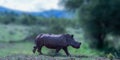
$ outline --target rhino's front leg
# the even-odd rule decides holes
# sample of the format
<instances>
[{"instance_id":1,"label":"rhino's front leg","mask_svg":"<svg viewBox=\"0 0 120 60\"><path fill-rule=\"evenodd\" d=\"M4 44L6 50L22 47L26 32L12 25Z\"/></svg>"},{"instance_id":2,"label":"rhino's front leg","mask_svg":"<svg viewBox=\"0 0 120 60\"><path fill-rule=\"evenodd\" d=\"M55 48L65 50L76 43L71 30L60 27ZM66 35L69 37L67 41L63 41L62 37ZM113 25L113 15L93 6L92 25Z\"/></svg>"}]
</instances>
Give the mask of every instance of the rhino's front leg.
<instances>
[{"instance_id":1,"label":"rhino's front leg","mask_svg":"<svg viewBox=\"0 0 120 60\"><path fill-rule=\"evenodd\" d=\"M67 47L64 47L63 49L68 57L69 56L71 55L69 53Z\"/></svg>"}]
</instances>

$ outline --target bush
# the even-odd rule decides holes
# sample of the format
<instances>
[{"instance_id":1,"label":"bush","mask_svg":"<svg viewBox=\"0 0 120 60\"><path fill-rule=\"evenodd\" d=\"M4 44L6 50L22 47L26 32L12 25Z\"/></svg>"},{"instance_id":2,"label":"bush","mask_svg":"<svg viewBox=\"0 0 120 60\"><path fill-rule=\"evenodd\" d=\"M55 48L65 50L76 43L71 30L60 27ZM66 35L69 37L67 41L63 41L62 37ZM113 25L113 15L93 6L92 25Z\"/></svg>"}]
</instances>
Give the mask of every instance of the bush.
<instances>
[{"instance_id":1,"label":"bush","mask_svg":"<svg viewBox=\"0 0 120 60\"><path fill-rule=\"evenodd\" d=\"M49 33L60 34L61 33L65 33L66 32L65 27L64 27L60 25L54 25L49 28Z\"/></svg>"}]
</instances>

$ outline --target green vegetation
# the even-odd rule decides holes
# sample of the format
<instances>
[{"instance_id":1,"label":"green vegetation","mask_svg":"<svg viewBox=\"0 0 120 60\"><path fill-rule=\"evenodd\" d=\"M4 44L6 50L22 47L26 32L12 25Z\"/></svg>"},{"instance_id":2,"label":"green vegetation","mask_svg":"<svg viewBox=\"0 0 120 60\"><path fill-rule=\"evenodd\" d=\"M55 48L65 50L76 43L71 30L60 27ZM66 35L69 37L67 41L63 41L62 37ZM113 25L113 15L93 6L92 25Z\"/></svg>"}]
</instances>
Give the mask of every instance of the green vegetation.
<instances>
[{"instance_id":1,"label":"green vegetation","mask_svg":"<svg viewBox=\"0 0 120 60\"><path fill-rule=\"evenodd\" d=\"M114 54L115 55L116 55L120 56L120 48L119 48L120 46L119 43L117 44L113 44L109 42L111 41L108 39L107 40L107 36L111 35L114 36L120 36L120 28L117 27L120 27L120 16L119 18L120 14L120 10L119 5L120 7L120 1L118 0L73 0L75 1L71 0L62 0L62 5L66 7L66 9L68 9L70 11L74 11L76 14L78 18L79 23L81 26L81 27L85 32L86 39L87 38L89 38L90 47L95 48L101 51L105 51L105 53L110 53L110 52ZM119 39L117 39L113 41L111 42L116 42L116 41L117 40L118 43L119 42L120 42ZM115 48L115 45L119 46L119 47L117 48Z\"/></svg>"},{"instance_id":2,"label":"green vegetation","mask_svg":"<svg viewBox=\"0 0 120 60\"><path fill-rule=\"evenodd\" d=\"M30 42L32 41L28 42L29 41L24 42L19 42L22 41L25 37L29 36L29 32L28 32L31 26L16 25L16 26L12 24L13 25L8 24L10 25L5 25L1 24L0 27L1 25L1 31L5 31L3 32L0 32L0 33L4 38L2 39L1 37L0 42L0 53L1 51L0 57L17 54L22 54L31 55L38 55L38 53L34 54L32 53L33 45L34 47L34 42ZM71 34L75 34L75 39L78 41L82 42L81 48L79 49L75 49L71 47L69 47L69 52L73 55L78 55L82 56L80 55L87 56L85 55L90 56L96 56L103 55L103 52L100 52L96 50L90 48L87 43L84 42L84 40L82 30L80 33L80 29L74 29L70 27L66 29L66 32L69 33L71 32ZM51 49L50 49L43 47L42 52L47 55L49 55L49 53ZM6 35L10 35L9 33L12 32L8 30L13 29L12 31L15 31L13 32L18 34L15 34L16 38L15 40L14 37L15 36L6 37ZM62 50L59 52L63 55L65 55L64 51ZM5 32L9 32L8 33L3 33ZM6 34L4 35L2 34ZM54 54L53 52L52 54ZM11 29L8 29L9 28ZM27 33L24 33L25 32ZM11 40L12 39L14 40ZM14 42L11 42L12 41Z\"/></svg>"},{"instance_id":3,"label":"green vegetation","mask_svg":"<svg viewBox=\"0 0 120 60\"><path fill-rule=\"evenodd\" d=\"M120 10L119 5L120 7L120 1L118 0L76 0L62 0L61 5L65 7L66 7L67 10L71 12L76 13L75 17L72 19L61 18L57 18L53 16L51 18L47 18L39 16L35 16L23 13L24 14L20 14L20 15L13 12L0 12L0 57L17 54L21 54L31 56L35 56L39 54L33 54L32 51L34 44L34 40L37 35L41 33L48 33L61 34L66 33L73 34L76 41L82 42L81 48L79 49L75 49L71 47L67 47L69 48L69 52L73 55L84 56L100 56L107 57L112 60L112 59L120 57L120 22L119 14L120 16ZM43 47L42 52L47 55L52 55L54 51ZM65 55L64 51L62 49L60 52L60 56Z\"/></svg>"},{"instance_id":4,"label":"green vegetation","mask_svg":"<svg viewBox=\"0 0 120 60\"><path fill-rule=\"evenodd\" d=\"M22 40L30 33L27 31L29 28L29 27L21 25L14 25L12 24L8 25L0 24L0 42L4 42L17 41Z\"/></svg>"},{"instance_id":5,"label":"green vegetation","mask_svg":"<svg viewBox=\"0 0 120 60\"><path fill-rule=\"evenodd\" d=\"M0 49L1 54L0 55L1 57L6 56L17 54L29 54L27 55L32 54L32 50L31 52L33 44L32 43L24 42L26 43L22 42L24 43L0 43L5 46L4 47Z\"/></svg>"}]
</instances>

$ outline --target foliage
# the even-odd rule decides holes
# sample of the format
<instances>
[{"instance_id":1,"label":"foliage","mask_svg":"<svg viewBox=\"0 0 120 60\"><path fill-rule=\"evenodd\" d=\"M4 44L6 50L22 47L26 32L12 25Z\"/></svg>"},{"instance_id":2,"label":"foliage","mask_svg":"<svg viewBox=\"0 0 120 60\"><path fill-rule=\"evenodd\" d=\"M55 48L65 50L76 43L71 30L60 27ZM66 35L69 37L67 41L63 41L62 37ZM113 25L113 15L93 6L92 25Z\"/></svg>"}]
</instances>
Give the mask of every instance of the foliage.
<instances>
[{"instance_id":1,"label":"foliage","mask_svg":"<svg viewBox=\"0 0 120 60\"><path fill-rule=\"evenodd\" d=\"M11 24L7 25L3 24L0 24L0 42L4 42L17 41L15 42L23 40L27 35L28 37L29 31L28 33L29 27L28 26L20 25Z\"/></svg>"},{"instance_id":2,"label":"foliage","mask_svg":"<svg viewBox=\"0 0 120 60\"><path fill-rule=\"evenodd\" d=\"M16 24L29 25L37 25L48 26L52 24L52 22L55 24L56 22L60 24L64 24L62 25L67 24L65 25L70 26L75 25L74 21L70 20L72 19L62 18L58 18L54 16L53 16L49 18L44 17L37 15L39 16L35 16L31 14L23 13L19 14L11 12L0 12L0 23L5 24ZM6 19L6 17L7 17L7 18ZM52 21L52 20L53 20L53 21Z\"/></svg>"},{"instance_id":3,"label":"foliage","mask_svg":"<svg viewBox=\"0 0 120 60\"><path fill-rule=\"evenodd\" d=\"M57 19L52 18L50 21L51 23L49 27L49 33L59 34L64 33L65 33L65 29L66 27L67 26L63 25L63 21L58 20L60 21L55 20Z\"/></svg>"},{"instance_id":4,"label":"foliage","mask_svg":"<svg viewBox=\"0 0 120 60\"><path fill-rule=\"evenodd\" d=\"M66 26L75 26L75 22L72 20L64 18L59 18L52 16L51 18L47 18L40 16L34 16L30 14L23 13L19 14L12 12L0 12L1 16L0 14L0 23L5 24L14 24L15 25L16 24L28 26L32 26L31 27L29 31L30 32L29 35L30 36L28 36L24 39L22 40L33 40L36 36L37 35L41 33L55 33L56 34L61 33L65 33L65 30ZM47 26L47 28L43 28L46 27Z\"/></svg>"},{"instance_id":5,"label":"foliage","mask_svg":"<svg viewBox=\"0 0 120 60\"><path fill-rule=\"evenodd\" d=\"M92 47L94 47L100 50L102 50L112 52L112 50L109 50L110 48L108 45L110 45L109 41L106 38L106 36L110 34L115 35L120 35L120 28L117 27L120 27L120 16L119 18L120 14L120 10L119 5L120 7L120 1L118 0L83 0L82 5L79 5L82 3L78 1L81 1L79 0L73 0L75 1L70 0L66 0L63 5L68 8L72 10L75 10L79 19L80 24L84 30L85 32L85 36L89 36L87 37L91 38L89 42L91 42L90 45ZM113 49L118 51L119 49L118 47L116 50L115 45L114 47L110 47ZM80 6L75 6L78 5ZM115 42L114 40L113 42ZM116 45L119 45L120 46L119 44Z\"/></svg>"},{"instance_id":6,"label":"foliage","mask_svg":"<svg viewBox=\"0 0 120 60\"><path fill-rule=\"evenodd\" d=\"M108 59L113 60L115 58L113 54L109 53L107 56L107 58L110 58Z\"/></svg>"},{"instance_id":7,"label":"foliage","mask_svg":"<svg viewBox=\"0 0 120 60\"><path fill-rule=\"evenodd\" d=\"M0 53L1 51L0 57L11 55L18 54L22 54L33 55L38 55L38 53L34 54L32 52L32 51L34 44L33 42L28 41L24 42L26 41L18 42L20 41L25 37L30 35L31 34L32 36L32 32L31 30L30 32L31 28L32 27L35 27L33 28L32 29L36 30L34 29L38 27L36 26L37 27L33 26L31 26L17 25L12 25L8 24L10 25L4 25L3 28L1 24L0 27L1 28L0 31L4 31L2 32L0 32L0 34L4 34L6 34L2 36L6 38L4 39L0 39L0 48ZM67 47L69 48L69 53L70 51L71 55L78 55L83 56L81 55L87 56L85 55L90 56L96 56L103 55L103 52L100 52L96 50L89 48L89 46L85 41L84 43L83 35L82 31L80 32L79 33L80 29L69 28L68 30L68 27L65 28L67 28L66 32L69 33L73 34L75 35L75 39L80 42L82 42L81 48L79 49L75 49L71 47ZM11 35L7 34L7 30L8 31L10 30L13 29L15 33L19 33L14 36L12 37L9 36ZM43 47L42 50L43 53L47 55L49 55L49 52L51 52L50 49ZM47 32L44 30L49 30L45 28L49 28L46 26L38 26L42 28L37 31L38 32ZM60 55L65 55L64 51L62 49L60 52ZM10 40L8 39L13 39L10 41L17 41L12 43L11 43L5 40ZM18 38L13 40L14 37ZM3 42L1 42L1 41L5 41ZM10 27L11 29L9 29ZM5 32L6 32L6 33L3 33ZM6 26L8 27L5 27ZM50 54L51 56L51 53Z\"/></svg>"},{"instance_id":8,"label":"foliage","mask_svg":"<svg viewBox=\"0 0 120 60\"><path fill-rule=\"evenodd\" d=\"M64 7L65 5L65 9L66 8L69 10L74 10L80 7L82 4L84 0L63 0L59 3L62 4Z\"/></svg>"}]
</instances>

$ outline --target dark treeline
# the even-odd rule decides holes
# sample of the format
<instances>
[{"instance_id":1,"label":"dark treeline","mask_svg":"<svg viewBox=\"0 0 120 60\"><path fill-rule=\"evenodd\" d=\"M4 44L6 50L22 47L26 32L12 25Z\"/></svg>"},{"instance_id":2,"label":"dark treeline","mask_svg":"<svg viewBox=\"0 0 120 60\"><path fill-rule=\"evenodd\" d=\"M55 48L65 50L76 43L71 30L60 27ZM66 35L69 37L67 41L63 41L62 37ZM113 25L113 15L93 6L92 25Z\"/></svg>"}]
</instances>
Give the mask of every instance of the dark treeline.
<instances>
[{"instance_id":1,"label":"dark treeline","mask_svg":"<svg viewBox=\"0 0 120 60\"><path fill-rule=\"evenodd\" d=\"M0 23L5 24L16 24L29 25L38 25L47 26L55 24L60 25L69 26L73 26L77 25L75 24L75 20L73 20L65 18L57 18L53 16L50 18L48 18L40 16L30 15L32 14L21 13L7 12L0 12Z\"/></svg>"},{"instance_id":2,"label":"dark treeline","mask_svg":"<svg viewBox=\"0 0 120 60\"><path fill-rule=\"evenodd\" d=\"M77 23L77 20L64 18L58 18L53 16L49 18L48 18L41 16L37 16L29 14L24 13L20 13L10 12L4 11L6 12L0 12L0 24L6 24L7 25L11 24L18 25L23 25L30 26L29 32L31 33L23 40L34 40L34 39L38 34L43 33L52 33L57 34L62 33L66 33L66 27L68 27L79 28L79 24L75 24ZM44 28L46 29L42 29L42 27Z\"/></svg>"}]
</instances>

